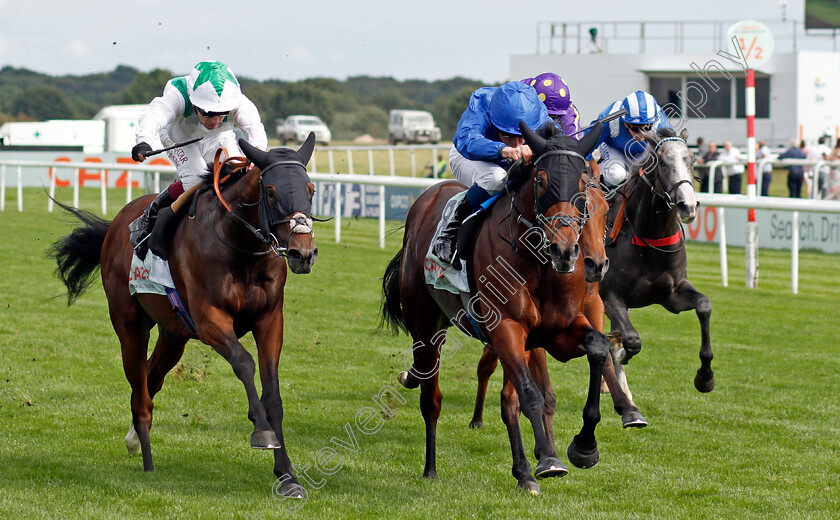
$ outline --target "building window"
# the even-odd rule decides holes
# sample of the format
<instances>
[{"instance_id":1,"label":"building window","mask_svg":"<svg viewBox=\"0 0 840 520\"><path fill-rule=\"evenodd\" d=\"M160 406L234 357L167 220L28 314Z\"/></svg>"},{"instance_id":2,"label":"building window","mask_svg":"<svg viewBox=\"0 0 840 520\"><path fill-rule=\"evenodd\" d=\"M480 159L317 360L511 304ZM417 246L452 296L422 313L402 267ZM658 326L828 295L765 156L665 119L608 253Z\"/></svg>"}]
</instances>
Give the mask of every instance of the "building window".
<instances>
[{"instance_id":1,"label":"building window","mask_svg":"<svg viewBox=\"0 0 840 520\"><path fill-rule=\"evenodd\" d=\"M650 77L650 93L667 113L669 118L673 117L680 118L682 113L681 108L680 97L682 89L682 77Z\"/></svg>"},{"instance_id":2,"label":"building window","mask_svg":"<svg viewBox=\"0 0 840 520\"><path fill-rule=\"evenodd\" d=\"M755 106L756 118L769 118L770 106L770 77L755 77ZM745 78L736 78L736 117L744 120L746 111L745 96Z\"/></svg>"},{"instance_id":3,"label":"building window","mask_svg":"<svg viewBox=\"0 0 840 520\"><path fill-rule=\"evenodd\" d=\"M696 74L649 76L649 91L671 118L686 116L693 119L703 119L707 118L724 119L745 118L745 79L732 76L730 80L723 76L715 77L705 76L701 77ZM756 118L770 118L770 77L756 77Z\"/></svg>"}]
</instances>

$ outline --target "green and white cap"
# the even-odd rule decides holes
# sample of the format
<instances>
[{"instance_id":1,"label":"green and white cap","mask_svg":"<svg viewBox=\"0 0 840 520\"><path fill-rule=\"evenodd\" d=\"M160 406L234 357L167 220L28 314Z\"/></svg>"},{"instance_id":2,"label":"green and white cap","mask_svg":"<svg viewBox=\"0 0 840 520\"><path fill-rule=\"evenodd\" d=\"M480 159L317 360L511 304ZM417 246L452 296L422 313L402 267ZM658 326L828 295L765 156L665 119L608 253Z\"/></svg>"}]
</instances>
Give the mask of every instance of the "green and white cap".
<instances>
[{"instance_id":1,"label":"green and white cap","mask_svg":"<svg viewBox=\"0 0 840 520\"><path fill-rule=\"evenodd\" d=\"M229 112L239 105L241 92L237 79L227 65L218 61L209 62L205 61L196 64L187 81L187 86L189 99L193 106L196 106L207 112Z\"/></svg>"}]
</instances>

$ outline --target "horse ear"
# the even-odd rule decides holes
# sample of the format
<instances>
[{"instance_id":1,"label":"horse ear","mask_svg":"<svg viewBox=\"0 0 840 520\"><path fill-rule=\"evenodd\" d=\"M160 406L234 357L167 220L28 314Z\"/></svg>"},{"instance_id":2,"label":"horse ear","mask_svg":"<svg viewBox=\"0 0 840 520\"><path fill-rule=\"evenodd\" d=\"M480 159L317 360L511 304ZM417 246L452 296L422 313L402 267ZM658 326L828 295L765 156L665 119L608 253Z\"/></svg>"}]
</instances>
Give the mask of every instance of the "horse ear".
<instances>
[{"instance_id":1,"label":"horse ear","mask_svg":"<svg viewBox=\"0 0 840 520\"><path fill-rule=\"evenodd\" d=\"M688 130L685 128L683 128L679 135L679 136L682 140L687 141L689 136Z\"/></svg>"},{"instance_id":2,"label":"horse ear","mask_svg":"<svg viewBox=\"0 0 840 520\"><path fill-rule=\"evenodd\" d=\"M247 158L259 168L261 169L269 164L270 162L268 153L251 145L248 141L241 137L238 141L240 148Z\"/></svg>"},{"instance_id":3,"label":"horse ear","mask_svg":"<svg viewBox=\"0 0 840 520\"><path fill-rule=\"evenodd\" d=\"M600 166L598 162L593 158L589 160L589 164L591 173L590 178L593 182L600 182L601 172Z\"/></svg>"},{"instance_id":4,"label":"horse ear","mask_svg":"<svg viewBox=\"0 0 840 520\"><path fill-rule=\"evenodd\" d=\"M304 164L308 164L309 161L314 150L315 141L316 137L314 132L310 132L310 133L306 140L300 148L298 152Z\"/></svg>"},{"instance_id":5,"label":"horse ear","mask_svg":"<svg viewBox=\"0 0 840 520\"><path fill-rule=\"evenodd\" d=\"M546 140L531 130L524 121L519 121L519 127L526 142L530 147L536 156L540 156L545 150L547 144Z\"/></svg>"},{"instance_id":6,"label":"horse ear","mask_svg":"<svg viewBox=\"0 0 840 520\"><path fill-rule=\"evenodd\" d=\"M591 129L579 142L579 145L583 155L588 155L592 152L599 140L603 129L603 123L597 122Z\"/></svg>"}]
</instances>

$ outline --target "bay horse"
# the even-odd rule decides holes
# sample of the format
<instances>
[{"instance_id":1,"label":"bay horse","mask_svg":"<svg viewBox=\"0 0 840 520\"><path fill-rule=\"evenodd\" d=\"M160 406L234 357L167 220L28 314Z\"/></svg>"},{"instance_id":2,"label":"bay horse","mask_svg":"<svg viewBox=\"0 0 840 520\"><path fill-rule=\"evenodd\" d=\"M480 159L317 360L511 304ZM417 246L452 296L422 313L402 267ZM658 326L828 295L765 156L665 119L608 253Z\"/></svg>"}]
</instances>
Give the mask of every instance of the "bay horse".
<instances>
[{"instance_id":1,"label":"bay horse","mask_svg":"<svg viewBox=\"0 0 840 520\"><path fill-rule=\"evenodd\" d=\"M144 471L153 471L150 437L154 396L161 390L165 376L182 357L187 340L197 339L213 348L228 361L245 388L248 402L248 418L255 424L250 443L253 448L274 450L274 473L285 482L278 491L286 496L303 497L303 488L295 478L282 433L283 408L279 390L278 365L283 339L283 304L287 267L300 275L310 272L317 256L312 230L311 204L314 188L305 169L314 148L314 133L299 150L277 148L265 153L240 139L240 147L256 168L246 168L241 157L239 175L222 187L198 191L188 218L182 219L172 237L169 265L175 287L194 324L194 331L176 313L166 295L129 293L133 249L127 226L149 206L155 194L143 196L127 204L110 223L87 212L63 206L84 224L54 243L49 254L58 261L56 273L68 288L68 305L90 286L99 267L113 326L120 341L125 374L131 386L132 425L125 442L130 452L141 452ZM238 340L250 330L257 345L262 395L256 394L254 359ZM149 331L157 323L158 338L151 357L147 359Z\"/></svg>"},{"instance_id":2,"label":"bay horse","mask_svg":"<svg viewBox=\"0 0 840 520\"><path fill-rule=\"evenodd\" d=\"M495 349L504 369L504 388L502 392L502 416L508 431L513 459L512 473L519 487L535 494L541 489L532 475L519 428L519 411L529 419L535 437L536 477L564 476L568 471L559 458L541 423L545 398L527 368L532 348L541 347L562 363L585 354L589 360L590 377L582 427L566 451L570 460L576 467L587 468L597 464L599 454L594 432L599 419L600 380L610 347L606 337L591 325L581 311L585 292L583 257L579 254L578 235L584 218L572 199L580 197L580 177L585 168L585 157L594 146L601 129L600 122L581 142L559 134L543 139L520 123L522 134L534 153L534 163L520 187L509 188L489 211L477 233L473 250L465 259L470 264L469 281L475 295L466 306L475 326L474 330L458 295L434 289L425 283L426 254L447 201L466 187L456 182L445 182L429 188L414 202L407 215L403 246L387 267L383 279L382 322L412 335L413 366L398 375L398 380L405 388L421 387L420 406L425 423L426 439L424 478L436 478L436 429L442 398L438 382L441 360L453 356L460 341L447 330L453 324L464 334L481 337Z\"/></svg>"},{"instance_id":3,"label":"bay horse","mask_svg":"<svg viewBox=\"0 0 840 520\"><path fill-rule=\"evenodd\" d=\"M583 313L595 330L604 330L604 306L599 294L599 283L610 267L604 244L604 238L609 205L600 183L600 168L593 159L590 163L591 176L584 173L581 177L581 191L587 190L586 203L587 220L583 225L579 241L584 259L584 273L586 281L586 290L583 302ZM544 349L534 348L531 353L529 364L530 371L545 400L543 423L548 439L554 443L553 418L556 407L556 395L550 380ZM603 376L610 390L616 412L622 416L623 427L645 427L647 423L632 400L625 394L615 373L612 357L607 356ZM477 367L478 384L473 416L469 428L481 428L483 424L483 410L489 379L497 367L499 357L491 347L485 347Z\"/></svg>"},{"instance_id":4,"label":"bay horse","mask_svg":"<svg viewBox=\"0 0 840 520\"><path fill-rule=\"evenodd\" d=\"M694 188L693 167L695 157L686 144L688 133L684 128L678 137L673 130L667 129L646 136L647 156L641 168L631 176L620 191L620 198L613 201L608 219L612 226L606 250L612 267L600 284L599 290L612 331L620 333L622 346L613 350L615 365L625 391L630 395L622 365L626 363L642 349L640 335L630 322L629 309L658 304L674 314L694 308L700 323L701 331L700 366L694 380L694 387L701 392L713 391L715 381L711 363L713 356L710 339L709 326L712 307L708 297L696 290L687 277L687 260L681 223L691 223L696 218L698 203Z\"/></svg>"}]
</instances>

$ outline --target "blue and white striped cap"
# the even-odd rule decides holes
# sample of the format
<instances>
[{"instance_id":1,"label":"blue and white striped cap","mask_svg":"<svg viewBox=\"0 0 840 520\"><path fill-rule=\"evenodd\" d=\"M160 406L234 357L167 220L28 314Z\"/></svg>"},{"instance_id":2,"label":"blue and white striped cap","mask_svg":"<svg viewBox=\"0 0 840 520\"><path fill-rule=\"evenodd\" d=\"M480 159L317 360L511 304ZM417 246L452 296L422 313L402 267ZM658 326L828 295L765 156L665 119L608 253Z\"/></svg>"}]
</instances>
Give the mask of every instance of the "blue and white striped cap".
<instances>
[{"instance_id":1,"label":"blue and white striped cap","mask_svg":"<svg viewBox=\"0 0 840 520\"><path fill-rule=\"evenodd\" d=\"M622 103L622 107L628 112L623 118L625 122L632 124L649 124L654 123L657 118L657 112L658 106L655 100L651 94L641 91L637 91L627 96Z\"/></svg>"}]
</instances>

